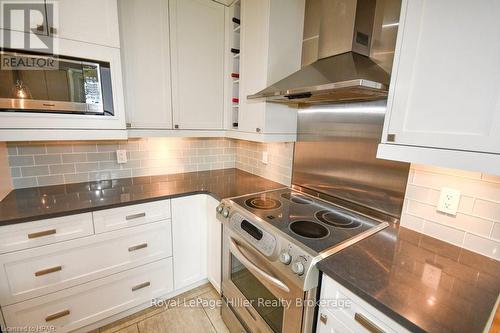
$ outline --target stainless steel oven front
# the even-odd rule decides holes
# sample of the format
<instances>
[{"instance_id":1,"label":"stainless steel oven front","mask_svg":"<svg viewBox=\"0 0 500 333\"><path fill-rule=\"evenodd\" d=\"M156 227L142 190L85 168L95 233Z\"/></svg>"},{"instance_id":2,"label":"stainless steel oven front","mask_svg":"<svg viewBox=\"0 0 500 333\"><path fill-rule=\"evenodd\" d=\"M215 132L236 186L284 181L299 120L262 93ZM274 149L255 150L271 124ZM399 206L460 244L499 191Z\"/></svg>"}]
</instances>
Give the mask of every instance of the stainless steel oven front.
<instances>
[{"instance_id":1,"label":"stainless steel oven front","mask_svg":"<svg viewBox=\"0 0 500 333\"><path fill-rule=\"evenodd\" d=\"M229 225L225 224L223 230L223 243L222 294L223 298L222 317L231 332L295 333L312 331L313 314L310 308L304 306L304 301L309 299L316 300L316 287L306 292L289 277L273 260L275 253L270 254L271 259L264 255L245 239ZM261 231L253 224L249 222L247 230L250 234L262 235Z\"/></svg>"}]
</instances>

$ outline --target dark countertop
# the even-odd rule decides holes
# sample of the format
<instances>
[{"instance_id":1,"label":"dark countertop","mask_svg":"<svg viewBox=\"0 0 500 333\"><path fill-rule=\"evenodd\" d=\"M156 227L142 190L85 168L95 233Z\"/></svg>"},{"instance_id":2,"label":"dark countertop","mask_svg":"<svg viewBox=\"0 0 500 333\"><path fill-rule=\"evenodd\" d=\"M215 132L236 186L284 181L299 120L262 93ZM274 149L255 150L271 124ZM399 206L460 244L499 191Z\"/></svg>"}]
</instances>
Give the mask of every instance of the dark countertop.
<instances>
[{"instance_id":1,"label":"dark countertop","mask_svg":"<svg viewBox=\"0 0 500 333\"><path fill-rule=\"evenodd\" d=\"M322 261L318 265L320 270L412 332L445 333L478 333L483 331L493 310L500 291L500 262L410 230L403 227L392 226ZM432 270L440 276L436 284L426 278Z\"/></svg>"},{"instance_id":2,"label":"dark countertop","mask_svg":"<svg viewBox=\"0 0 500 333\"><path fill-rule=\"evenodd\" d=\"M0 204L0 226L92 211L194 194L201 193L207 193L219 200L223 198L248 194L271 189L280 188L286 186L237 169L222 169L217 170L166 175L139 177L50 186L13 190Z\"/></svg>"}]
</instances>

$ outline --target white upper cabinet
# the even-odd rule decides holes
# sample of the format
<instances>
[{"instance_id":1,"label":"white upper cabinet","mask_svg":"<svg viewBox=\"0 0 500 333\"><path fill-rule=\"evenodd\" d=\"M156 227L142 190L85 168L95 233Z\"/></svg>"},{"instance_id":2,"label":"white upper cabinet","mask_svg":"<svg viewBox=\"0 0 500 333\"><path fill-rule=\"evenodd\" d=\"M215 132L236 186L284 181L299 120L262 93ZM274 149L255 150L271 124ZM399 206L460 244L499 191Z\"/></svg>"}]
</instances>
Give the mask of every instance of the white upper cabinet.
<instances>
[{"instance_id":1,"label":"white upper cabinet","mask_svg":"<svg viewBox=\"0 0 500 333\"><path fill-rule=\"evenodd\" d=\"M239 102L238 131L250 133L271 134L296 133L296 110L284 105L246 100L248 95L254 94L300 69L305 4L305 0L241 0L241 35L240 42L241 46Z\"/></svg>"},{"instance_id":2,"label":"white upper cabinet","mask_svg":"<svg viewBox=\"0 0 500 333\"><path fill-rule=\"evenodd\" d=\"M169 23L168 0L119 0L119 9L122 61L124 76L125 102L128 127L136 129L172 129L170 66Z\"/></svg>"},{"instance_id":3,"label":"white upper cabinet","mask_svg":"<svg viewBox=\"0 0 500 333\"><path fill-rule=\"evenodd\" d=\"M48 24L52 26L48 27L49 34L61 38L74 40L120 48L117 6L117 0L52 0L47 2L49 5L52 1L56 5L53 12L55 15L53 19L49 16L52 11L47 11Z\"/></svg>"},{"instance_id":4,"label":"white upper cabinet","mask_svg":"<svg viewBox=\"0 0 500 333\"><path fill-rule=\"evenodd\" d=\"M173 124L175 129L222 129L224 112L223 105L224 84L223 80L224 62L224 5L209 0L170 0L170 23L172 78Z\"/></svg>"},{"instance_id":5,"label":"white upper cabinet","mask_svg":"<svg viewBox=\"0 0 500 333\"><path fill-rule=\"evenodd\" d=\"M500 2L493 0L470 1L464 0L403 0L402 11L384 133L379 151L379 157L460 168L475 169L487 172L500 173L500 22L497 17L500 7ZM441 149L438 155L435 149ZM424 150L417 147L429 148Z\"/></svg>"}]
</instances>

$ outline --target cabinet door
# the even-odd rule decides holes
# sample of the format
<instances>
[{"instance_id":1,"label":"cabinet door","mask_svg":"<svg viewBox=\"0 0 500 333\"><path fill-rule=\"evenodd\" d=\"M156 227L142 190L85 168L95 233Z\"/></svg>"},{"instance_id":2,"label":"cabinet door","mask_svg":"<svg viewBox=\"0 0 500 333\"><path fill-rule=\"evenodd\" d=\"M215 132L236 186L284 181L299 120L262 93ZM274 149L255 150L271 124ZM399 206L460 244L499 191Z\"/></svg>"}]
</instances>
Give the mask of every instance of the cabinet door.
<instances>
[{"instance_id":1,"label":"cabinet door","mask_svg":"<svg viewBox=\"0 0 500 333\"><path fill-rule=\"evenodd\" d=\"M208 279L218 292L220 292L221 282L221 256L222 228L222 224L216 217L216 208L220 202L209 196L207 196L207 234L207 269Z\"/></svg>"},{"instance_id":2,"label":"cabinet door","mask_svg":"<svg viewBox=\"0 0 500 333\"><path fill-rule=\"evenodd\" d=\"M31 33L31 32L42 35L47 35L46 13L46 9L44 1L11 0L0 4L2 13L0 16L0 28L3 29ZM29 22L25 22L25 10L29 10ZM22 48L24 45L12 45L12 47L17 47ZM8 16L11 22L6 22L7 16ZM37 41L31 40L32 43ZM36 47L34 44L32 47Z\"/></svg>"},{"instance_id":3,"label":"cabinet door","mask_svg":"<svg viewBox=\"0 0 500 333\"><path fill-rule=\"evenodd\" d=\"M55 0L56 7L51 18L51 11L47 11L49 26L49 34L62 38L115 47L120 47L118 21L117 0L87 0L83 1L75 0Z\"/></svg>"},{"instance_id":4,"label":"cabinet door","mask_svg":"<svg viewBox=\"0 0 500 333\"><path fill-rule=\"evenodd\" d=\"M170 66L168 0L120 0L119 7L121 42L121 51L123 64L127 121L131 128L148 129L172 129Z\"/></svg>"},{"instance_id":5,"label":"cabinet door","mask_svg":"<svg viewBox=\"0 0 500 333\"><path fill-rule=\"evenodd\" d=\"M174 269L174 286L176 290L183 288L207 278L207 230L206 207L206 195L195 195L186 197L176 198L171 200L172 208L172 229L173 247Z\"/></svg>"},{"instance_id":6,"label":"cabinet door","mask_svg":"<svg viewBox=\"0 0 500 333\"><path fill-rule=\"evenodd\" d=\"M224 6L209 0L170 0L170 25L172 68L172 92L174 128L187 129L223 129L223 102L224 38Z\"/></svg>"},{"instance_id":7,"label":"cabinet door","mask_svg":"<svg viewBox=\"0 0 500 333\"><path fill-rule=\"evenodd\" d=\"M395 59L389 104L388 124L383 141L392 141L398 144L493 153L500 153L500 21L497 16L500 11L500 2L495 0L470 1L466 0L403 0L401 23Z\"/></svg>"}]
</instances>

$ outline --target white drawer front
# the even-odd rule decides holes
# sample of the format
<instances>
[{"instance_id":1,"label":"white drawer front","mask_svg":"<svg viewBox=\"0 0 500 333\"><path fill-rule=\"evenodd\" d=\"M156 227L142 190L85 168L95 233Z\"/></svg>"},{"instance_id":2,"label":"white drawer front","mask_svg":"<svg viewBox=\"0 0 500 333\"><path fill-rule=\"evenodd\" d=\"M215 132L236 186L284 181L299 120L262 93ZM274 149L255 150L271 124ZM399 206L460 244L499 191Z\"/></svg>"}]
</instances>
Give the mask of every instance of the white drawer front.
<instances>
[{"instance_id":1,"label":"white drawer front","mask_svg":"<svg viewBox=\"0 0 500 333\"><path fill-rule=\"evenodd\" d=\"M170 200L163 200L147 203L127 206L104 210L93 212L94 225L96 233L102 233L114 230L135 226L167 219L171 217L170 206Z\"/></svg>"},{"instance_id":2,"label":"white drawer front","mask_svg":"<svg viewBox=\"0 0 500 333\"><path fill-rule=\"evenodd\" d=\"M0 254L26 249L91 235L93 234L92 213L79 214L30 222L4 226L0 227Z\"/></svg>"},{"instance_id":3,"label":"white drawer front","mask_svg":"<svg viewBox=\"0 0 500 333\"><path fill-rule=\"evenodd\" d=\"M326 302L332 306L320 306L320 312L326 310L325 314L329 314L333 321L337 321L336 327L345 327L350 331L358 333L366 333L371 331L367 327L373 326L387 333L404 333L408 331L388 317L330 278L324 275L323 278L321 296L321 300L338 300L337 304L344 304L348 302L350 306L335 306L336 303ZM321 325L321 322L318 322L318 329Z\"/></svg>"},{"instance_id":4,"label":"white drawer front","mask_svg":"<svg viewBox=\"0 0 500 333\"><path fill-rule=\"evenodd\" d=\"M46 325L53 325L58 333L71 331L88 325L149 301L154 298L160 297L173 291L172 262L171 257L159 261L84 284L45 296L36 298L2 308L7 326Z\"/></svg>"},{"instance_id":5,"label":"white drawer front","mask_svg":"<svg viewBox=\"0 0 500 333\"><path fill-rule=\"evenodd\" d=\"M2 269L0 273L0 305L10 304L73 286L154 261L172 256L171 235L171 221L162 221L146 225L124 229L113 232L47 246L35 249L26 250L0 256L0 261Z\"/></svg>"}]
</instances>

